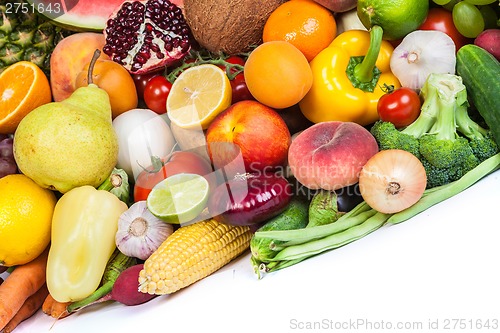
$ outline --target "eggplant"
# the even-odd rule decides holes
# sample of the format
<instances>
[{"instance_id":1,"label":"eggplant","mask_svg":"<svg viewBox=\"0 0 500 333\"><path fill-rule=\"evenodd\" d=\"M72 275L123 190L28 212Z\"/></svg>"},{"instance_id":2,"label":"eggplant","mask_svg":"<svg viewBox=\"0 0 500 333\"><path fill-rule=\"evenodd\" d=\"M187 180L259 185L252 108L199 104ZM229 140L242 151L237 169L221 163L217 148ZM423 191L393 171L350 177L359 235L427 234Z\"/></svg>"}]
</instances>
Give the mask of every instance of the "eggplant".
<instances>
[{"instance_id":1,"label":"eggplant","mask_svg":"<svg viewBox=\"0 0 500 333\"><path fill-rule=\"evenodd\" d=\"M286 178L277 173L266 172L261 174L250 174L240 175L219 185L214 191L210 197L208 203L208 209L210 214L218 222L236 226L249 226L254 227L259 226L269 219L283 212L292 198L293 194L292 187Z\"/></svg>"},{"instance_id":2,"label":"eggplant","mask_svg":"<svg viewBox=\"0 0 500 333\"><path fill-rule=\"evenodd\" d=\"M359 183L354 183L356 184L351 185L335 190L337 197L337 203L338 211L345 213L351 210L364 200L361 194L359 188Z\"/></svg>"}]
</instances>

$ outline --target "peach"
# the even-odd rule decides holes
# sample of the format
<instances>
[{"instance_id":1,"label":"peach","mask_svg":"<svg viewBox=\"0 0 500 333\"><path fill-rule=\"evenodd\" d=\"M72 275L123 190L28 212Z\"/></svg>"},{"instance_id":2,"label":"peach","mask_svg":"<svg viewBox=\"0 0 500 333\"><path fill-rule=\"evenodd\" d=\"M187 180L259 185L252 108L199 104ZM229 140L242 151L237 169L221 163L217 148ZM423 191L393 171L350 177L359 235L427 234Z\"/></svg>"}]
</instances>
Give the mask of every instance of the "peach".
<instances>
[{"instance_id":1,"label":"peach","mask_svg":"<svg viewBox=\"0 0 500 333\"><path fill-rule=\"evenodd\" d=\"M291 134L285 122L275 110L259 102L252 100L245 100L232 104L229 108L217 115L208 128L206 134L210 158L216 168L222 168L241 157L244 165L244 172L260 172L267 169L271 169L285 166L287 154L291 141Z\"/></svg>"},{"instance_id":2,"label":"peach","mask_svg":"<svg viewBox=\"0 0 500 333\"><path fill-rule=\"evenodd\" d=\"M76 77L82 71L85 66L89 64L96 49L102 50L105 43L105 39L103 33L85 32L80 32L67 36L57 44L52 53L50 60L50 82L54 101L60 101L69 97L76 88ZM101 52L100 59L109 60L108 56Z\"/></svg>"},{"instance_id":3,"label":"peach","mask_svg":"<svg viewBox=\"0 0 500 333\"><path fill-rule=\"evenodd\" d=\"M352 122L330 121L318 123L304 130L297 135L290 146L288 154L288 163L293 176L304 186L311 189L318 189L335 190L358 182L360 171L369 158L379 151L378 144L369 131L359 124Z\"/></svg>"}]
</instances>

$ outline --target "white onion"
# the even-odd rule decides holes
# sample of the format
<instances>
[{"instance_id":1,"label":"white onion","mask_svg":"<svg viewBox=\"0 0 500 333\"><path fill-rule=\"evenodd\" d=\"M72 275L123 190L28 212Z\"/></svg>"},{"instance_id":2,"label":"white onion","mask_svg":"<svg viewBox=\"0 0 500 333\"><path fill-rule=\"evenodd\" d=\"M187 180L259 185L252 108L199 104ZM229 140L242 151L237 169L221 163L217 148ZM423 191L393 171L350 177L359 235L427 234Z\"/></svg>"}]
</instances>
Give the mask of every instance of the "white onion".
<instances>
[{"instance_id":1,"label":"white onion","mask_svg":"<svg viewBox=\"0 0 500 333\"><path fill-rule=\"evenodd\" d=\"M363 198L369 206L378 211L387 214L396 213L410 207L418 201L422 196L426 188L427 180L425 169L419 159L412 154L406 151L398 149L383 150L372 156L363 167L359 176L359 189Z\"/></svg>"},{"instance_id":2,"label":"white onion","mask_svg":"<svg viewBox=\"0 0 500 333\"><path fill-rule=\"evenodd\" d=\"M160 115L149 109L135 109L122 113L113 120L113 126L118 136L119 148L117 167L126 171L130 178L135 180L141 171L145 168L151 165L151 157L154 156L161 158L168 156L174 147L175 141L166 116Z\"/></svg>"},{"instance_id":3,"label":"white onion","mask_svg":"<svg viewBox=\"0 0 500 333\"><path fill-rule=\"evenodd\" d=\"M452 39L446 34L440 31L434 30L416 30L405 36L399 45L395 48L390 60L390 65L392 73L398 78L402 86L417 90L421 88L425 82L429 74L434 73L442 73L455 74L456 58L456 48Z\"/></svg>"}]
</instances>

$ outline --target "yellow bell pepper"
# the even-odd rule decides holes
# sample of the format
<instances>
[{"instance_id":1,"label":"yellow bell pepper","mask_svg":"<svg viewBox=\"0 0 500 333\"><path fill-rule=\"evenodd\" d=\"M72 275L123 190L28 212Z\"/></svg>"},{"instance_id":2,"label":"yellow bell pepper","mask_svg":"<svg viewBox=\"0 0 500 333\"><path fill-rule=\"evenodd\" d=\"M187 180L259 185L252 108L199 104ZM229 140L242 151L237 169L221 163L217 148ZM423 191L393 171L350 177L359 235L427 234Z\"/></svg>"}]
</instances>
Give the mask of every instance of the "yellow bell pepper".
<instances>
[{"instance_id":1,"label":"yellow bell pepper","mask_svg":"<svg viewBox=\"0 0 500 333\"><path fill-rule=\"evenodd\" d=\"M382 39L383 32L381 27L375 26L369 31L359 30L349 30L337 36L328 47L321 51L310 63L313 74L313 83L311 88L304 98L299 102L299 107L306 118L315 123L327 121L346 121L355 122L364 126L372 123L379 119L377 108L378 99L384 94L384 84L391 85L398 89L401 85L397 78L390 70L390 58L394 49L390 43Z\"/></svg>"},{"instance_id":2,"label":"yellow bell pepper","mask_svg":"<svg viewBox=\"0 0 500 333\"><path fill-rule=\"evenodd\" d=\"M51 242L47 265L46 283L49 291L55 300L62 302L72 302L85 298L98 288L108 261L116 247L115 237L118 227L118 220L121 214L128 209L127 205L110 192L103 190L98 190L91 186L82 186L73 189L64 194L57 202L53 214L51 236Z\"/></svg>"}]
</instances>

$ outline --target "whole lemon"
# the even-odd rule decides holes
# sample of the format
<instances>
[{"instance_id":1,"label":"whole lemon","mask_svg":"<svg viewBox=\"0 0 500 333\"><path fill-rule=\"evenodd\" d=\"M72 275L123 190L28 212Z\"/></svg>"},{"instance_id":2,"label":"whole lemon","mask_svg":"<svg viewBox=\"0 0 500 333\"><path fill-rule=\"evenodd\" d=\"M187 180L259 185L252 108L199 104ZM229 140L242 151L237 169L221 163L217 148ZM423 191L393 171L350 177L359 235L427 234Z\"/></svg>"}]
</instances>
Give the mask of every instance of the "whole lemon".
<instances>
[{"instance_id":1,"label":"whole lemon","mask_svg":"<svg viewBox=\"0 0 500 333\"><path fill-rule=\"evenodd\" d=\"M12 174L0 178L0 265L7 266L12 266L21 265L31 261L41 254L48 245L51 237L51 228L53 211L57 200L54 192L41 187L28 177L22 174Z\"/></svg>"}]
</instances>

